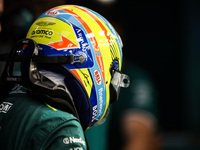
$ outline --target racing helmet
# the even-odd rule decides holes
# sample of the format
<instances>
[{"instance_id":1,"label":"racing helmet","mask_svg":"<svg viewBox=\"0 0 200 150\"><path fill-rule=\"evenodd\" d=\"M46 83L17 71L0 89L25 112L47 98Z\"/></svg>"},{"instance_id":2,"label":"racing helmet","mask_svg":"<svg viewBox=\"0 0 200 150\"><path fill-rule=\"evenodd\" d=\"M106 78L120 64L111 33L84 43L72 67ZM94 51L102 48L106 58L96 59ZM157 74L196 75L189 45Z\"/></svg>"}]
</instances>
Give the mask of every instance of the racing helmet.
<instances>
[{"instance_id":1,"label":"racing helmet","mask_svg":"<svg viewBox=\"0 0 200 150\"><path fill-rule=\"evenodd\" d=\"M109 104L116 101L118 97L120 87L128 87L129 83L129 79L127 75L121 73L122 61L122 42L119 35L107 20L99 14L85 7L73 5L63 5L51 9L42 14L31 26L27 34L27 38L34 40L38 45L38 51L39 55L52 56L65 56L70 58L70 61L56 65L48 65L47 69L64 75L65 77L64 81L69 91L73 98L79 117L81 124L84 129L92 126L103 118L107 111Z\"/></svg>"}]
</instances>

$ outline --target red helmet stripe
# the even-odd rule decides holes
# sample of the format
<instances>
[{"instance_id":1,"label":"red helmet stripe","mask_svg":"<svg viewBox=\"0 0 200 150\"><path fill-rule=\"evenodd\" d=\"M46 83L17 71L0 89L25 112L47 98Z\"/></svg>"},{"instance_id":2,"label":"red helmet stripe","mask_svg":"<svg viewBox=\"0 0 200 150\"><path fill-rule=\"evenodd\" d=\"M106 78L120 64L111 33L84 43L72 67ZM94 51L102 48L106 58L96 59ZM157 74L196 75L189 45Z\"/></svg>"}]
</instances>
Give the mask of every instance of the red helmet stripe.
<instances>
[{"instance_id":1,"label":"red helmet stripe","mask_svg":"<svg viewBox=\"0 0 200 150\"><path fill-rule=\"evenodd\" d=\"M94 19L104 32L107 39L108 39L109 45L110 43L110 37L107 30L103 24L102 24L100 20L99 22L99 19L94 15L90 12L80 7L76 6L73 6L83 11L88 14L88 15Z\"/></svg>"},{"instance_id":2,"label":"red helmet stripe","mask_svg":"<svg viewBox=\"0 0 200 150\"><path fill-rule=\"evenodd\" d=\"M60 34L62 40L61 41L57 41L49 44L48 45L53 47L57 49L72 48L76 48L79 46L75 44L71 41L65 37Z\"/></svg>"}]
</instances>

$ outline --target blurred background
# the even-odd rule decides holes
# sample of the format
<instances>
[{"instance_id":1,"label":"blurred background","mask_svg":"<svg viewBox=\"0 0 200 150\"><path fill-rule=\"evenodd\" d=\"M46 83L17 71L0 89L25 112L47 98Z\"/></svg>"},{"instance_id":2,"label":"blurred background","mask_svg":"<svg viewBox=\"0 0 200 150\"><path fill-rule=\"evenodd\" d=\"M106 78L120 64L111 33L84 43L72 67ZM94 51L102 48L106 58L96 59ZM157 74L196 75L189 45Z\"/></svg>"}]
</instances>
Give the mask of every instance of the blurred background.
<instances>
[{"instance_id":1,"label":"blurred background","mask_svg":"<svg viewBox=\"0 0 200 150\"><path fill-rule=\"evenodd\" d=\"M47 10L58 5L67 4L75 4L84 6L96 11L109 20L121 36L124 46L123 50L124 56L124 65L128 62L138 66L147 72L150 77L156 91L156 95L157 99L156 104L158 115L156 116L158 124L157 127L162 138L161 146L163 150L192 150L200 149L200 61L200 1L196 0L171 0L159 2L150 1L112 0L27 0L4 0L4 11L1 18L2 26L2 31L0 34L0 53L8 52L14 43L20 39L25 37L30 26L37 17ZM134 69L130 71L134 72Z\"/></svg>"}]
</instances>

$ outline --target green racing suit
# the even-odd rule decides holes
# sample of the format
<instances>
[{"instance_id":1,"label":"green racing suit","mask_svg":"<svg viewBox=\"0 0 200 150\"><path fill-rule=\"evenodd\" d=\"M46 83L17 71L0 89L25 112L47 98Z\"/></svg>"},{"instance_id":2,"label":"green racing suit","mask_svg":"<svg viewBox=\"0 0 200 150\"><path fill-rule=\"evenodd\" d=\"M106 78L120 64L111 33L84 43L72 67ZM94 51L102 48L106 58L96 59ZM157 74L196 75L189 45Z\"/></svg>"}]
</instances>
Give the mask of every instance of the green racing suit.
<instances>
[{"instance_id":1,"label":"green racing suit","mask_svg":"<svg viewBox=\"0 0 200 150\"><path fill-rule=\"evenodd\" d=\"M33 97L26 93L25 88L19 86L7 96L7 98L0 102L0 149L5 150L47 150L83 150L87 149L87 142L86 144L84 133L78 119L71 114L57 109L52 107L46 103L42 101L37 100Z\"/></svg>"}]
</instances>

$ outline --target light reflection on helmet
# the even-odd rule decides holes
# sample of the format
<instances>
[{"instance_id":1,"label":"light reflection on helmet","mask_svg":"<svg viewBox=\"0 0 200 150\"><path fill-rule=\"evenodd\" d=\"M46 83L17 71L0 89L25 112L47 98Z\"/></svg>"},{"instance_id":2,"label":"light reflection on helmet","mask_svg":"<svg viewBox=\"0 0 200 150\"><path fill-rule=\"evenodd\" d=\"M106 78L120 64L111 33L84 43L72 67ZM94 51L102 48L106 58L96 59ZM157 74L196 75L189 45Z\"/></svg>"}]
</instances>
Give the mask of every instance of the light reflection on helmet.
<instances>
[{"instance_id":1,"label":"light reflection on helmet","mask_svg":"<svg viewBox=\"0 0 200 150\"><path fill-rule=\"evenodd\" d=\"M87 8L73 5L63 5L51 9L42 14L33 24L29 30L27 37L36 41L39 46L39 53L49 56L67 56L72 55L78 57L74 57L72 63L62 64L62 72L66 71L66 76L65 82L74 99L76 107L78 107L78 112L82 126L85 128L90 127L103 118L111 101L116 101L118 96L111 96L110 93L114 93L114 95L118 95L120 85L123 85L117 82L123 82L124 78L128 80L125 87L129 84L128 76L121 74L122 58L122 42L119 36L115 30L107 20L97 13ZM111 81L116 71L118 75L118 81L115 77L115 85L111 87ZM75 77L73 80L67 76L69 73ZM85 58L79 61L80 57ZM111 89L115 92L110 92ZM112 100L111 97L115 97Z\"/></svg>"}]
</instances>

